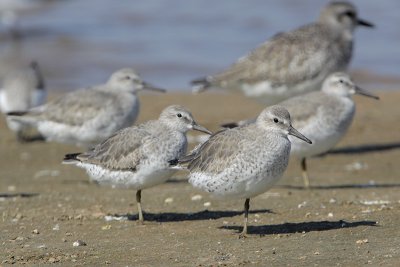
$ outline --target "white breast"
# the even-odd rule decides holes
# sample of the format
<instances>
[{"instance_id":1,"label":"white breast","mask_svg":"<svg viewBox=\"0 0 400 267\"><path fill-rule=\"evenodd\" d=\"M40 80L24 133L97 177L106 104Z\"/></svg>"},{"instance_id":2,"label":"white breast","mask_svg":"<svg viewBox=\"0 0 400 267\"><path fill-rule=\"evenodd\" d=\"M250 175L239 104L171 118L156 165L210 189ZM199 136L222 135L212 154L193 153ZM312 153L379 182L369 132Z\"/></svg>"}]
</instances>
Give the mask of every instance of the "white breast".
<instances>
[{"instance_id":1,"label":"white breast","mask_svg":"<svg viewBox=\"0 0 400 267\"><path fill-rule=\"evenodd\" d=\"M248 150L244 151L233 160L229 162L219 163L226 166L220 173L214 174L205 172L191 172L189 181L194 186L209 192L218 197L223 198L250 198L258 195L266 191L280 178L287 166L290 150L290 144L288 139L284 138L279 138L279 143L276 139L271 142L264 142L264 145L256 140L253 146L249 146Z\"/></svg>"},{"instance_id":2,"label":"white breast","mask_svg":"<svg viewBox=\"0 0 400 267\"><path fill-rule=\"evenodd\" d=\"M353 117L354 117L355 107L354 102L350 99L346 98L341 100L341 107L337 106L336 113L323 107L318 110L318 115L305 126L298 130L314 142L311 145L304 142L295 137L289 136L289 138L292 143L292 150L291 154L300 158L318 155L326 152L333 148L343 137L346 133L351 124Z\"/></svg>"}]
</instances>

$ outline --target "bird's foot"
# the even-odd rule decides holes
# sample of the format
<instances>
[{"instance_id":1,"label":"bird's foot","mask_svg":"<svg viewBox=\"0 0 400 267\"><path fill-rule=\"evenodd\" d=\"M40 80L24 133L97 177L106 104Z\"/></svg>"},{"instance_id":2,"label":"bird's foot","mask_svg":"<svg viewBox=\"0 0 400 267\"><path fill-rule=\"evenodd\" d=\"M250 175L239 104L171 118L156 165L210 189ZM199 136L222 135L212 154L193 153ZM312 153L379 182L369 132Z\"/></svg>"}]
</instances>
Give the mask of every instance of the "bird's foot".
<instances>
[{"instance_id":1,"label":"bird's foot","mask_svg":"<svg viewBox=\"0 0 400 267\"><path fill-rule=\"evenodd\" d=\"M239 234L239 239L246 239L248 237L247 233L243 232Z\"/></svg>"}]
</instances>

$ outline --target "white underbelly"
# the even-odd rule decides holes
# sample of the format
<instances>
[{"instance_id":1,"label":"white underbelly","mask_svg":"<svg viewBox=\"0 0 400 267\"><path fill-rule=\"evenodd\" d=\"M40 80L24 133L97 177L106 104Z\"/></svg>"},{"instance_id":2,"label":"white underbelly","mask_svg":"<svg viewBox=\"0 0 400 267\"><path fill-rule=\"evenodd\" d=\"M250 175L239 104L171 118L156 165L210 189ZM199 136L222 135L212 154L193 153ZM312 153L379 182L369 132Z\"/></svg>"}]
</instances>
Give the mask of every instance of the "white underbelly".
<instances>
[{"instance_id":1,"label":"white underbelly","mask_svg":"<svg viewBox=\"0 0 400 267\"><path fill-rule=\"evenodd\" d=\"M37 130L45 137L47 141L59 142L60 143L69 144L87 147L98 143L106 139L112 132L110 133L106 131L96 131L96 130L81 126L72 126L54 122L48 121L42 121L38 123Z\"/></svg>"},{"instance_id":2,"label":"white underbelly","mask_svg":"<svg viewBox=\"0 0 400 267\"><path fill-rule=\"evenodd\" d=\"M308 157L319 155L325 153L335 146L341 139L345 133L332 133L332 134L321 136L306 135L311 141L312 139L313 144L309 144L295 137L289 137L292 143L291 155L301 158Z\"/></svg>"},{"instance_id":3,"label":"white underbelly","mask_svg":"<svg viewBox=\"0 0 400 267\"><path fill-rule=\"evenodd\" d=\"M177 170L166 169L146 168L142 168L136 172L132 171L111 171L100 166L86 163L78 163L77 166L84 168L92 179L100 184L105 185L110 185L114 187L132 188L137 190L144 189L160 184L164 182L172 176Z\"/></svg>"},{"instance_id":4,"label":"white underbelly","mask_svg":"<svg viewBox=\"0 0 400 267\"><path fill-rule=\"evenodd\" d=\"M272 86L271 82L267 81L263 81L253 84L243 84L241 88L245 96L253 98L265 104L270 105L278 103L284 100L294 96L299 95L303 93L312 91L319 90L323 80L323 78L318 77L312 80L308 80L304 81L292 86L289 86L285 84L277 87Z\"/></svg>"}]
</instances>

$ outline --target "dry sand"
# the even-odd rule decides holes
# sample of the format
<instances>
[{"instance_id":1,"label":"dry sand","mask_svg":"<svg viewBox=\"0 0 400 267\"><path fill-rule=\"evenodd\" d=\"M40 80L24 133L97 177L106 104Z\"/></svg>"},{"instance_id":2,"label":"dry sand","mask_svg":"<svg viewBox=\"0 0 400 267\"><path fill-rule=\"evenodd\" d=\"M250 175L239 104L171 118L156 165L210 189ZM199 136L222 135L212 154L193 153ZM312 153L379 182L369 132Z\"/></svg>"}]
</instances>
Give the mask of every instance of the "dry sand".
<instances>
[{"instance_id":1,"label":"dry sand","mask_svg":"<svg viewBox=\"0 0 400 267\"><path fill-rule=\"evenodd\" d=\"M49 143L19 144L5 126L4 118L0 122L0 215L0 261L3 266L14 263L34 265L56 263L66 266L82 265L97 266L108 264L112 266L230 266L244 265L265 266L358 266L369 264L376 266L398 266L400 259L400 125L400 92L380 92L381 100L377 101L355 96L358 106L356 117L349 133L333 152L325 156L309 160L309 167L312 190L303 190L298 161L293 160L280 183L268 192L251 200L249 238L238 239L238 232L242 224L242 201L223 201L211 198L208 194L193 189L185 180L185 173L180 173L167 183L144 191L142 197L147 222L143 225L136 224L136 207L134 191L101 187L90 183L84 171L69 165L60 165L64 153L81 151L75 147ZM173 103L186 105L191 110L199 122L215 131L220 123L255 116L263 106L237 95L210 93L195 96L176 93L165 95L142 95L142 110L139 121L155 118L166 105ZM130 214L130 221L105 221L105 215ZM82 240L86 246L72 246L76 240Z\"/></svg>"}]
</instances>

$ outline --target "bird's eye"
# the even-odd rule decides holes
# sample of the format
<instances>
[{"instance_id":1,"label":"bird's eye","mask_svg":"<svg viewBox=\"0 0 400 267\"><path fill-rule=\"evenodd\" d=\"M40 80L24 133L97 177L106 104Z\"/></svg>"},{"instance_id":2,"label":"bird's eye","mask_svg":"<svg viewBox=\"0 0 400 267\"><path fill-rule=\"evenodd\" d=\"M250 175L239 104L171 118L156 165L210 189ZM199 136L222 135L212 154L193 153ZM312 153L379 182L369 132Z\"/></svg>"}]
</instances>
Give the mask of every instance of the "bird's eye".
<instances>
[{"instance_id":1,"label":"bird's eye","mask_svg":"<svg viewBox=\"0 0 400 267\"><path fill-rule=\"evenodd\" d=\"M278 123L280 121L276 118L275 118L272 120L276 123Z\"/></svg>"},{"instance_id":2,"label":"bird's eye","mask_svg":"<svg viewBox=\"0 0 400 267\"><path fill-rule=\"evenodd\" d=\"M356 13L349 11L345 13L345 15L351 18L355 18L355 14Z\"/></svg>"},{"instance_id":3,"label":"bird's eye","mask_svg":"<svg viewBox=\"0 0 400 267\"><path fill-rule=\"evenodd\" d=\"M343 80L339 80L340 83L344 83L344 81Z\"/></svg>"},{"instance_id":4,"label":"bird's eye","mask_svg":"<svg viewBox=\"0 0 400 267\"><path fill-rule=\"evenodd\" d=\"M130 80L132 78L129 76L125 76L126 81L127 80Z\"/></svg>"},{"instance_id":5,"label":"bird's eye","mask_svg":"<svg viewBox=\"0 0 400 267\"><path fill-rule=\"evenodd\" d=\"M183 116L181 115L183 114L179 113L178 112L177 117L181 118Z\"/></svg>"}]
</instances>

